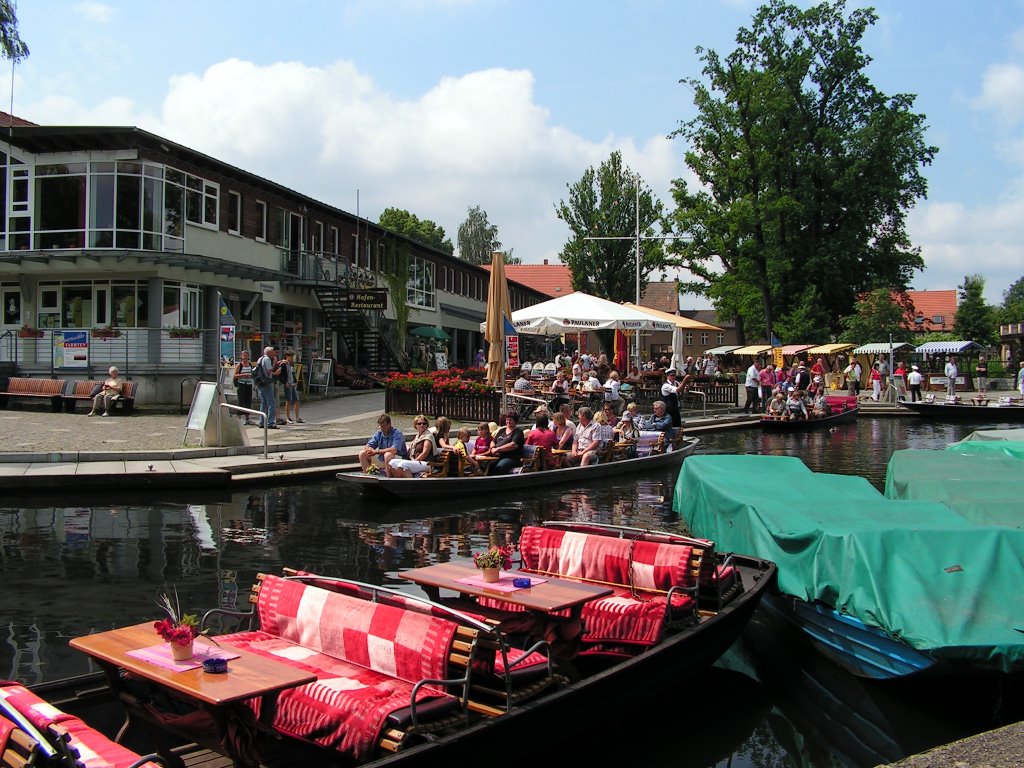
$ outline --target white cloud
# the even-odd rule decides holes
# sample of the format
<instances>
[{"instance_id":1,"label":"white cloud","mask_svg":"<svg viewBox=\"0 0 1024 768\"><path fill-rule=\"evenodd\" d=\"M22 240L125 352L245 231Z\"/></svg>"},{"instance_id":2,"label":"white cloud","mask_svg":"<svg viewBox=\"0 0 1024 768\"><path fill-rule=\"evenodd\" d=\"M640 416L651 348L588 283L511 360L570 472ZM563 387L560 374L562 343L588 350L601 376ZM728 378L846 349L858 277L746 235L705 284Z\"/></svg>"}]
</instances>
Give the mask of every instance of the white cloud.
<instances>
[{"instance_id":1,"label":"white cloud","mask_svg":"<svg viewBox=\"0 0 1024 768\"><path fill-rule=\"evenodd\" d=\"M88 20L97 23L104 24L110 22L116 12L113 7L100 2L96 2L92 0L88 0L85 2L81 2L74 6L74 10Z\"/></svg>"},{"instance_id":2,"label":"white cloud","mask_svg":"<svg viewBox=\"0 0 1024 768\"><path fill-rule=\"evenodd\" d=\"M1000 119L1008 123L1017 124L1024 116L1024 68L1014 64L997 64L988 66L983 76L981 94L972 102L975 108L993 112Z\"/></svg>"}]
</instances>

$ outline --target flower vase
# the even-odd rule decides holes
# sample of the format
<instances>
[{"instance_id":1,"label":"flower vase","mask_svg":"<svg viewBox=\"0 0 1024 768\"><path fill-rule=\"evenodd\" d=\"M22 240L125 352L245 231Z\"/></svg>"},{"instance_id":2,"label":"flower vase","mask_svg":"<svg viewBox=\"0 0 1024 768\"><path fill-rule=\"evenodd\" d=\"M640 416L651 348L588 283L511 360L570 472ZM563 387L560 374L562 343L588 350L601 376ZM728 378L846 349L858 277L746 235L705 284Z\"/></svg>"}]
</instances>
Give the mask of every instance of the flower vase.
<instances>
[{"instance_id":1,"label":"flower vase","mask_svg":"<svg viewBox=\"0 0 1024 768\"><path fill-rule=\"evenodd\" d=\"M170 644L172 656L175 661L185 661L191 659L193 656L193 642L191 641L184 645L172 642Z\"/></svg>"},{"instance_id":2,"label":"flower vase","mask_svg":"<svg viewBox=\"0 0 1024 768\"><path fill-rule=\"evenodd\" d=\"M500 568L481 568L483 581L491 583L498 582L500 578Z\"/></svg>"}]
</instances>

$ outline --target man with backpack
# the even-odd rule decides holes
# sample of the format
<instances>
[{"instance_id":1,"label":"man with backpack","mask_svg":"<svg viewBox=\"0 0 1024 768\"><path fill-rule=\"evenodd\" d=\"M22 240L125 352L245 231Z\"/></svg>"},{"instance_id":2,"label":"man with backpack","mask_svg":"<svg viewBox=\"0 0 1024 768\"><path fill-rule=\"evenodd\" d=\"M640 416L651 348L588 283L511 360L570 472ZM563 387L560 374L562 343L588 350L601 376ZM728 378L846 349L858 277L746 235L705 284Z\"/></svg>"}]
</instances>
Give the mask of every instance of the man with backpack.
<instances>
[{"instance_id":1,"label":"man with backpack","mask_svg":"<svg viewBox=\"0 0 1024 768\"><path fill-rule=\"evenodd\" d=\"M268 429L277 429L276 418L276 395L274 381L274 377L279 374L279 368L276 361L276 351L274 347L268 346L263 349L263 354L252 367L252 373L253 385L260 397L260 409L263 413Z\"/></svg>"}]
</instances>

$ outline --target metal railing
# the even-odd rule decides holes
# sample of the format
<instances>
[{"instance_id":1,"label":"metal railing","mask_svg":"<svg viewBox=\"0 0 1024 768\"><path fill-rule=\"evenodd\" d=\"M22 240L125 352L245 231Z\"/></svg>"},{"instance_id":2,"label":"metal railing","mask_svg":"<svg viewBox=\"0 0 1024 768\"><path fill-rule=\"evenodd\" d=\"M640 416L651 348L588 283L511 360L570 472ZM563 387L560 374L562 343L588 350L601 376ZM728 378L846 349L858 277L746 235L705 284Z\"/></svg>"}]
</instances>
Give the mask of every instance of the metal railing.
<instances>
[{"instance_id":1,"label":"metal railing","mask_svg":"<svg viewBox=\"0 0 1024 768\"><path fill-rule=\"evenodd\" d=\"M263 458L268 460L268 448L269 420L262 411L252 409L226 403L221 403L220 407L231 411L235 411L260 417L263 424L262 428L263 432ZM221 443L221 413L218 411L218 443Z\"/></svg>"}]
</instances>

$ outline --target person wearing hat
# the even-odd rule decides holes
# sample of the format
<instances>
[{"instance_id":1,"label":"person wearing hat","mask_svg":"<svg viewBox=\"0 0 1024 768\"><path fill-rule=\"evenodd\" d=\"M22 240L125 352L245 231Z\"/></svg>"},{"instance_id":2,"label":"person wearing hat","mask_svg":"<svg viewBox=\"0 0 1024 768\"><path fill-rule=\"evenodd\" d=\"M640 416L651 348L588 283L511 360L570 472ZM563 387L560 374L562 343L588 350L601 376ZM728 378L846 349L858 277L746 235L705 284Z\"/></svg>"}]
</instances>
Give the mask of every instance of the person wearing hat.
<instances>
[{"instance_id":1,"label":"person wearing hat","mask_svg":"<svg viewBox=\"0 0 1024 768\"><path fill-rule=\"evenodd\" d=\"M919 366L916 364L912 364L910 373L907 376L907 382L911 395L912 402L918 402L921 398L921 385L923 380L923 376L919 371Z\"/></svg>"},{"instance_id":2,"label":"person wearing hat","mask_svg":"<svg viewBox=\"0 0 1024 768\"><path fill-rule=\"evenodd\" d=\"M806 391L810 388L811 382L811 375L803 361L800 361L796 367L796 371L793 375L792 384L795 389L801 391Z\"/></svg>"},{"instance_id":3,"label":"person wearing hat","mask_svg":"<svg viewBox=\"0 0 1024 768\"><path fill-rule=\"evenodd\" d=\"M670 416L673 428L681 426L682 421L679 406L679 394L683 388L683 384L677 380L677 372L675 368L670 368L666 370L666 381L662 384L661 391L661 397L664 402L667 414Z\"/></svg>"}]
</instances>

